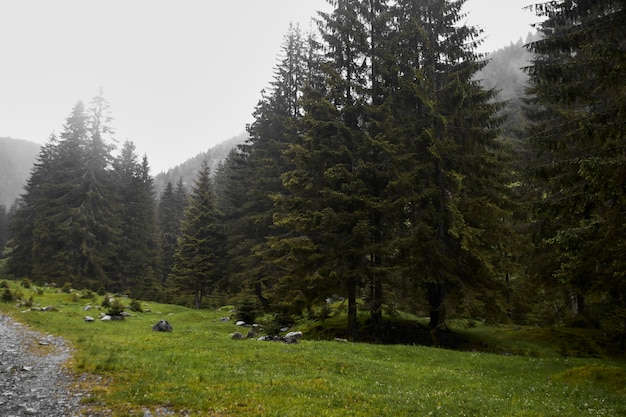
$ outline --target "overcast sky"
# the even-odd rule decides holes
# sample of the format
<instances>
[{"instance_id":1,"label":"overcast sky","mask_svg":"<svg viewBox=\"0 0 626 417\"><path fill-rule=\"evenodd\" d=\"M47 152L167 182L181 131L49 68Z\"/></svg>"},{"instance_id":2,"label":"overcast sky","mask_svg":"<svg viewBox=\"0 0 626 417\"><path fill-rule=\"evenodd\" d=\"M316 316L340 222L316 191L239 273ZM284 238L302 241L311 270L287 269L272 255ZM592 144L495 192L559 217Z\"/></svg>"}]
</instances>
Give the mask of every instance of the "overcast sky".
<instances>
[{"instance_id":1,"label":"overcast sky","mask_svg":"<svg viewBox=\"0 0 626 417\"><path fill-rule=\"evenodd\" d=\"M279 49L290 22L299 23L304 30L309 28L309 19L318 10L330 10L325 0L234 0L224 1L200 0L0 0L0 136L9 136L44 143L53 132L60 133L66 118L77 101L89 102L101 86L111 106L117 140L133 140L140 156L147 153L153 175L174 166L222 141L243 132L260 97L260 92L271 80ZM526 36L537 18L521 8L531 0L467 0L467 23L480 26L485 32L486 40L480 51L486 52L498 49Z\"/></svg>"}]
</instances>

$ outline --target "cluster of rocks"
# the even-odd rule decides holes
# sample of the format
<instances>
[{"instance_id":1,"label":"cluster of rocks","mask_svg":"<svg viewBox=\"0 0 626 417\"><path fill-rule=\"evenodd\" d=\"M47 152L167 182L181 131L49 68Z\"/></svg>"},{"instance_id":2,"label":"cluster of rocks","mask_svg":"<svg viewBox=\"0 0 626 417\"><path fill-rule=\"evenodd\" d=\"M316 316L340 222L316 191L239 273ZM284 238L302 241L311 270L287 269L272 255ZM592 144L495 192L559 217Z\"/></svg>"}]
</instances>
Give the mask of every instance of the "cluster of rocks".
<instances>
[{"instance_id":1,"label":"cluster of rocks","mask_svg":"<svg viewBox=\"0 0 626 417\"><path fill-rule=\"evenodd\" d=\"M52 306L50 304L49 306L43 307L32 307L31 306L30 311L35 311L48 312L57 310Z\"/></svg>"},{"instance_id":2,"label":"cluster of rocks","mask_svg":"<svg viewBox=\"0 0 626 417\"><path fill-rule=\"evenodd\" d=\"M290 332L283 336L278 335L270 336L268 335L259 337L257 340L262 341L270 341L281 342L289 344L293 344L297 343L302 337L303 333L299 331L295 332Z\"/></svg>"},{"instance_id":3,"label":"cluster of rocks","mask_svg":"<svg viewBox=\"0 0 626 417\"><path fill-rule=\"evenodd\" d=\"M98 319L102 321L121 320L122 320L127 317L131 317L132 315L128 313L124 312L123 312L118 315L110 315L102 313L98 314ZM95 317L91 316L88 315L83 318L87 322L91 322L95 321Z\"/></svg>"},{"instance_id":4,"label":"cluster of rocks","mask_svg":"<svg viewBox=\"0 0 626 417\"><path fill-rule=\"evenodd\" d=\"M302 338L303 334L301 331L289 332L284 335L259 335L262 330L258 324L249 325L240 320L235 323L236 326L243 327L251 327L244 336L243 332L237 331L230 334L230 337L235 340L255 339L259 341L268 341L281 342L289 344L297 343ZM223 317L219 320L223 323L230 322L230 317ZM288 331L288 328L282 328L279 330L283 333Z\"/></svg>"}]
</instances>

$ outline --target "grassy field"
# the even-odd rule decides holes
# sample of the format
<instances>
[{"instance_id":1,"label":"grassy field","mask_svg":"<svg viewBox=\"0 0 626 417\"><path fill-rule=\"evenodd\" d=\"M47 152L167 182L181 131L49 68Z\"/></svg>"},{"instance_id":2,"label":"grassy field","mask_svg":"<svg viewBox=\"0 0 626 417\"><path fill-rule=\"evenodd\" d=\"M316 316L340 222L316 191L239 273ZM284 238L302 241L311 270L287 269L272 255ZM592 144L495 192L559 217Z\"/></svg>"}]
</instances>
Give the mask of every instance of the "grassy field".
<instances>
[{"instance_id":1,"label":"grassy field","mask_svg":"<svg viewBox=\"0 0 626 417\"><path fill-rule=\"evenodd\" d=\"M76 352L70 366L76 373L88 376L85 383L94 395L89 399L91 407L113 410L116 416L143 416L144 411L165 407L182 415L203 416L603 416L626 416L626 361L618 358L566 358L560 344L546 342L560 337L547 337L544 330L478 327L462 331L502 353L464 352L417 346L391 346L307 340L307 335L297 344L230 339L230 334L238 330L233 321L222 323L219 318L229 315L229 310L192 310L177 306L142 303L150 312L136 313L122 321L84 321L85 314L97 317L98 310L83 311L85 304L100 305L102 297L93 300L53 289L23 288L11 284L11 290L32 301L35 307L53 306L53 311L33 311L26 307L17 307L15 302L0 302L0 310L39 330L64 337L73 342ZM169 321L175 330L170 333L152 332L152 326L161 319ZM535 356L511 355L528 352Z\"/></svg>"}]
</instances>

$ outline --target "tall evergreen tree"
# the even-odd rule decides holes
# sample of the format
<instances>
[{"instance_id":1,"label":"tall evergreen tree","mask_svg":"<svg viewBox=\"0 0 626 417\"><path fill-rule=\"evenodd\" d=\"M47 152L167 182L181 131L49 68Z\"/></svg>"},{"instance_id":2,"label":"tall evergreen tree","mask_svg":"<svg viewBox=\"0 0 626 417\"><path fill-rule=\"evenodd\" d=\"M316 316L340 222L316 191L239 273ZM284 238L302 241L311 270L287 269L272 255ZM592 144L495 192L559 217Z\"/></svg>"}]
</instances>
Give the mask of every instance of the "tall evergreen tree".
<instances>
[{"instance_id":1,"label":"tall evergreen tree","mask_svg":"<svg viewBox=\"0 0 626 417\"><path fill-rule=\"evenodd\" d=\"M183 214L178 213L174 198L174 189L172 183L168 181L159 201L158 208L158 223L160 235L161 249L160 257L161 259L161 277L160 282L163 287L167 282L167 277L171 274L174 258L174 254L177 248L177 243L180 233L180 222Z\"/></svg>"},{"instance_id":2,"label":"tall evergreen tree","mask_svg":"<svg viewBox=\"0 0 626 417\"><path fill-rule=\"evenodd\" d=\"M21 198L12 228L13 249L9 268L14 272L27 273L37 282L71 282L79 286L98 288L108 286L107 269L116 250L118 228L117 203L111 171L111 146L106 143L105 136L111 131L106 122L107 105L105 100L100 95L92 101L93 106L88 113L81 101L76 104L67 120L59 139L52 137L49 143L43 148L26 188L26 194Z\"/></svg>"},{"instance_id":3,"label":"tall evergreen tree","mask_svg":"<svg viewBox=\"0 0 626 417\"><path fill-rule=\"evenodd\" d=\"M216 199L210 174L210 169L205 159L192 189L189 206L185 212L181 230L182 234L179 240L179 247L175 255L175 262L173 266L173 285L180 293L193 295L195 308L200 308L204 297L220 279L219 265L218 261L222 253L224 242L224 238L217 210Z\"/></svg>"},{"instance_id":4,"label":"tall evergreen tree","mask_svg":"<svg viewBox=\"0 0 626 417\"><path fill-rule=\"evenodd\" d=\"M246 166L249 170L245 203L242 207L242 216L238 219L247 232L247 238L242 242L245 246L241 252L246 260L241 263L247 276L253 280L248 283L253 286L259 299L264 302L263 289L272 291L281 273L276 270L272 259L263 256L267 249L266 239L280 232L273 223L273 203L271 198L273 194L285 192L280 176L289 169L289 162L281 157L288 144L298 141L300 120L302 116L301 96L311 65L305 41L299 27L290 25L282 46L282 52L275 70L275 76L268 93L264 96L255 109L255 121L247 128L251 138L241 148L246 159ZM275 306L285 303L285 294L274 294L273 301Z\"/></svg>"},{"instance_id":5,"label":"tall evergreen tree","mask_svg":"<svg viewBox=\"0 0 626 417\"><path fill-rule=\"evenodd\" d=\"M121 234L115 261L111 271L113 283L117 291L127 291L137 298L147 299L154 298L157 292L156 283L156 275L160 269L158 247L158 240L156 224L156 210L153 181L150 175L148 162L145 156L140 164L136 155L134 143L126 141L115 163L115 173L117 181L117 192L120 204L119 215L121 226L120 230Z\"/></svg>"},{"instance_id":6,"label":"tall evergreen tree","mask_svg":"<svg viewBox=\"0 0 626 417\"><path fill-rule=\"evenodd\" d=\"M467 307L484 306L498 306L498 291L512 266L507 257L512 236L509 222L506 160L497 136L496 104L489 104L495 92L483 90L473 77L484 64L474 52L480 34L477 29L458 24L464 17L461 11L464 1L398 1L394 11L397 30L395 75L389 77L390 83L401 86L393 95L395 105L392 110L404 140L407 175L401 181L411 189L405 204L405 230L409 232L405 257L410 262L408 272L425 291L430 309L431 326L437 326L445 320L446 297L456 292L465 300L475 300Z\"/></svg>"},{"instance_id":7,"label":"tall evergreen tree","mask_svg":"<svg viewBox=\"0 0 626 417\"><path fill-rule=\"evenodd\" d=\"M34 231L37 203L42 192L44 182L50 174L51 162L56 156L58 141L53 134L46 144L42 146L25 187L25 191L16 202L15 209L9 224L9 233L10 241L9 245L10 255L7 261L7 272L18 277L32 277L33 257Z\"/></svg>"},{"instance_id":8,"label":"tall evergreen tree","mask_svg":"<svg viewBox=\"0 0 626 417\"><path fill-rule=\"evenodd\" d=\"M118 204L115 179L112 170L113 158L111 153L115 147L105 140L114 133L110 126L109 105L100 93L91 102L91 107L88 114L87 124L88 136L85 148L85 161L84 170L78 180L79 186L72 201L67 202L71 217L71 225L68 231L71 237L70 252L72 256L71 262L76 269L77 284L91 287L110 282L109 270L111 262L117 251L120 223L118 216Z\"/></svg>"},{"instance_id":9,"label":"tall evergreen tree","mask_svg":"<svg viewBox=\"0 0 626 417\"><path fill-rule=\"evenodd\" d=\"M85 191L83 182L87 161L88 133L88 116L83 103L78 101L67 120L56 147L54 157L45 161L47 174L40 186L40 191L36 197L34 208L35 214L32 241L32 278L37 282L54 282L61 284L70 281L77 282L82 274L83 267L82 262L75 262L75 257L90 252L88 247L82 247L78 241L84 236L79 230L77 235L72 236L72 231L84 218L79 212ZM80 220L75 222L73 216L80 216Z\"/></svg>"},{"instance_id":10,"label":"tall evergreen tree","mask_svg":"<svg viewBox=\"0 0 626 417\"><path fill-rule=\"evenodd\" d=\"M181 177L178 179L175 189L171 182L168 182L165 189L160 198L157 211L157 219L160 235L160 244L161 250L159 258L161 262L160 271L160 286L166 288L170 285L169 278L172 273L172 269L174 261L174 255L178 249L178 241L181 236L181 223L184 217L184 214L189 202L186 188Z\"/></svg>"},{"instance_id":11,"label":"tall evergreen tree","mask_svg":"<svg viewBox=\"0 0 626 417\"><path fill-rule=\"evenodd\" d=\"M619 326L622 335L626 334L626 282L623 275L626 264L624 180L626 176L626 129L623 121L626 108L626 47L623 40L626 36L626 5L623 0L577 1L564 0L534 5L537 14L545 18L540 27L544 39L529 44L529 48L536 56L528 69L531 85L530 91L536 99L535 105L540 111L541 118L532 131L531 143L539 153L542 164L537 167L535 178L543 191L537 202L536 216L541 244L551 255L544 264L543 279L564 284L577 300L576 306L579 313L595 319L612 321L611 327ZM588 301L598 307L595 313L586 309Z\"/></svg>"},{"instance_id":12,"label":"tall evergreen tree","mask_svg":"<svg viewBox=\"0 0 626 417\"><path fill-rule=\"evenodd\" d=\"M297 287L311 288L307 297L322 297L337 288L348 300L348 337L353 339L357 337L356 302L359 288L369 282L370 286L372 321L378 337L382 323L382 260L386 251L385 212L389 207L387 187L392 170L386 169L394 151L385 134L383 124L374 120L381 100L372 92L378 80L373 63L385 25L380 19L386 7L383 2L338 1L332 14L321 14L322 38L326 44L325 85L321 88L307 90L303 99L305 114L303 124L304 138L292 144L286 154L295 168L283 175L283 183L288 192L276 197L278 211L277 224L291 232L275 239L274 247L283 253L283 260L289 266L295 261L306 268L293 269L291 279Z\"/></svg>"},{"instance_id":13,"label":"tall evergreen tree","mask_svg":"<svg viewBox=\"0 0 626 417\"><path fill-rule=\"evenodd\" d=\"M1 259L5 247L8 240L8 214L5 206L0 204L0 257Z\"/></svg>"}]
</instances>

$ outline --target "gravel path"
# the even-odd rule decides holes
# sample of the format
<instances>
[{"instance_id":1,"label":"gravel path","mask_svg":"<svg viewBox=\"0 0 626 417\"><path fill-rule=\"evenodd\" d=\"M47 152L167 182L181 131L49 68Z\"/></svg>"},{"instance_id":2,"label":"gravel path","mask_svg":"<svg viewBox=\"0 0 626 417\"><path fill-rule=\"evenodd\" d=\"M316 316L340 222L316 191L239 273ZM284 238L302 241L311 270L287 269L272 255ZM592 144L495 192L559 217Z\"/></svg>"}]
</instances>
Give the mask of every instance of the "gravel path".
<instances>
[{"instance_id":1,"label":"gravel path","mask_svg":"<svg viewBox=\"0 0 626 417\"><path fill-rule=\"evenodd\" d=\"M72 417L84 416L80 411L80 400L86 395L77 390L76 382L64 368L64 364L71 356L71 349L63 339L33 331L8 317L0 314L0 414L4 417L40 416L53 417Z\"/></svg>"}]
</instances>

